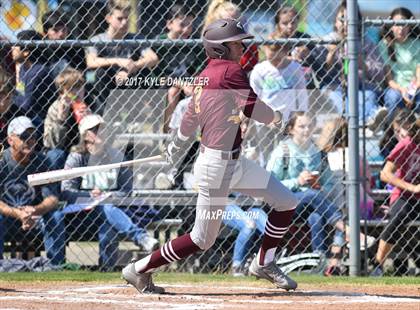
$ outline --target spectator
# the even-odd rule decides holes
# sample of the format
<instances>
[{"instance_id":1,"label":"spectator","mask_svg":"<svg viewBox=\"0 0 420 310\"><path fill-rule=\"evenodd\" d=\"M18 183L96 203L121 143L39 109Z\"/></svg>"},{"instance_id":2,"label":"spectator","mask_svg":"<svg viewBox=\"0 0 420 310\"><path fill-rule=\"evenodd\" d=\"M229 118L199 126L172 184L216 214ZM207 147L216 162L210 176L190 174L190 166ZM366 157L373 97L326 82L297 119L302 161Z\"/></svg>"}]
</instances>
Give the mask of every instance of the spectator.
<instances>
[{"instance_id":1,"label":"spectator","mask_svg":"<svg viewBox=\"0 0 420 310\"><path fill-rule=\"evenodd\" d=\"M36 140L36 134L35 127L29 118L21 116L12 120L7 128L9 148L4 151L3 157L0 161L0 251L0 258L2 258L4 241L7 233L17 240L24 238L28 231L34 232L36 227L43 233L45 250L52 264L58 265L64 263L65 253L64 219L62 212L55 210L58 203L58 193L55 191L56 187L52 185L37 186L33 187L28 184L27 175L48 171L47 160L43 155L34 151Z\"/></svg>"},{"instance_id":2,"label":"spectator","mask_svg":"<svg viewBox=\"0 0 420 310\"><path fill-rule=\"evenodd\" d=\"M204 68L206 57L204 50L199 46L185 46L181 47L177 46L164 46L154 49L159 59L159 63L155 71L158 76L175 78L186 77L193 77ZM176 4L171 7L166 16L166 24L167 32L158 36L158 39L167 40L190 39L193 29L193 23L195 16L192 12L185 7L178 4ZM167 106L165 111L163 133L169 132L169 123L171 116L183 94L187 97L192 93L187 89L190 86L183 84L169 87L167 95Z\"/></svg>"},{"instance_id":3,"label":"spectator","mask_svg":"<svg viewBox=\"0 0 420 310\"><path fill-rule=\"evenodd\" d=\"M420 119L416 119L412 112L410 117L402 120L398 125L402 128L408 128L408 135L398 143L388 156L384 167L381 172L381 180L393 186L394 186L390 199L391 207L389 214L389 221L384 228L380 236L380 240L374 263L374 268L371 275L380 277L383 273L383 265L385 260L391 252L394 246L398 243L402 243L402 233L407 229L406 225L412 220L419 220L420 216Z\"/></svg>"},{"instance_id":4,"label":"spectator","mask_svg":"<svg viewBox=\"0 0 420 310\"><path fill-rule=\"evenodd\" d=\"M364 125L364 118L370 130L375 131L379 128L383 120L387 114L386 108L378 108L378 96L383 76L383 63L376 46L366 38L363 51L366 56L362 64L361 52L359 55L359 78L360 82L358 96L359 94L359 123ZM344 44L344 49L340 49L340 45L335 44L331 44L326 46L321 46L313 50L311 57L316 61L312 64L314 73L316 72L321 88L328 96L336 111L340 114L348 111L348 101L346 98L345 108L343 108L343 97L342 82L346 82L346 71L348 67L347 56L347 44ZM343 40L347 35L347 10L346 3L344 0L337 10L335 22L335 31L324 37L324 39L331 40ZM362 70L363 66L366 77L364 94L361 87L363 78ZM362 18L359 10L359 20ZM364 106L365 111L364 115L362 112Z\"/></svg>"},{"instance_id":5,"label":"spectator","mask_svg":"<svg viewBox=\"0 0 420 310\"><path fill-rule=\"evenodd\" d=\"M156 65L159 60L151 48L145 49L123 46L119 46L99 48L93 46L86 49L86 60L88 69L94 70L96 75L95 80L94 90L96 97L96 102L94 110L98 113L102 113L108 96L111 89L116 87L129 77L134 76L146 76L150 74L150 69ZM143 36L128 33L128 20L131 8L129 0L109 0L107 6L108 12L106 16L106 21L108 24L108 30L91 38L93 42L117 40L143 39Z\"/></svg>"},{"instance_id":6,"label":"spectator","mask_svg":"<svg viewBox=\"0 0 420 310\"><path fill-rule=\"evenodd\" d=\"M348 131L348 123L342 118L337 118L326 122L323 126L318 142L318 146L321 151L328 161L329 167L332 172L333 181L328 183L325 187L325 192L329 200L342 208L345 208L347 191L344 183L349 167ZM358 167L360 168L359 174L362 178L366 176L365 186L360 185L360 204L361 218L368 219L372 219L373 215L374 200L370 196L371 190L370 181L372 176L367 162L365 172L362 156ZM368 238L368 247L375 241L368 237ZM365 188L367 197L366 203L364 199Z\"/></svg>"},{"instance_id":7,"label":"spectator","mask_svg":"<svg viewBox=\"0 0 420 310\"><path fill-rule=\"evenodd\" d=\"M105 172L99 172L62 182L62 196L69 203L68 208L78 210L85 208L87 213L82 213L81 225L97 227L99 232L100 264L102 269L109 270L114 267L118 257L118 240L121 235L128 238L149 252L158 246L158 240L152 237L143 229L134 224L128 215L117 206L103 201L110 196L114 198L123 198L129 196L132 190L133 176L129 168L121 168L119 171L115 169ZM84 116L79 125L81 140L80 144L73 149L66 160L65 169L88 166L88 164L94 165L115 163L123 160L124 154L106 144L103 128L104 120L97 114ZM95 208L89 209L92 204L98 204Z\"/></svg>"},{"instance_id":8,"label":"spectator","mask_svg":"<svg viewBox=\"0 0 420 310\"><path fill-rule=\"evenodd\" d=\"M77 126L85 115L91 113L90 109L84 102L84 97L85 93L84 88L85 81L82 75L78 70L71 68L67 68L58 75L54 81L59 93L59 97L50 107L45 121L44 128L43 142L47 157L50 161L52 166L57 169L62 169L71 146L78 142L79 135Z\"/></svg>"},{"instance_id":9,"label":"spectator","mask_svg":"<svg viewBox=\"0 0 420 310\"><path fill-rule=\"evenodd\" d=\"M385 26L382 31L382 39L379 45L382 57L386 65L386 79L387 87L384 97L384 102L389 111L389 120L391 120L397 108L408 108L420 113L420 93L418 90L420 87L420 26L399 26L395 25L391 27ZM401 7L392 11L390 18L396 21L406 19L413 19L414 15L410 10Z\"/></svg>"},{"instance_id":10,"label":"spectator","mask_svg":"<svg viewBox=\"0 0 420 310\"><path fill-rule=\"evenodd\" d=\"M333 243L331 247L331 258L328 266L325 271L325 275L341 274L339 264L341 257L341 251L345 241L345 225L343 219L343 215L338 206L328 200L322 190L331 180L331 172L328 166L323 159L320 152L311 140L311 136L314 124L308 114L299 111L294 113L290 118L286 130L290 138L280 143L273 152L270 157L267 166L267 170L272 172L288 188L293 191L299 202L295 214L300 217L309 211L310 214L307 220L309 224L311 232L311 243L313 251L323 254L327 252L328 247L325 243L328 237L327 225L335 227L335 233Z\"/></svg>"},{"instance_id":11,"label":"spectator","mask_svg":"<svg viewBox=\"0 0 420 310\"><path fill-rule=\"evenodd\" d=\"M250 77L250 82L251 86L260 99L274 110L282 111L283 117L287 122L292 111L308 111L308 92L307 94L304 72L302 66L297 62L288 57L292 47L290 44L284 44L282 45L268 45L264 46L265 53L267 57L267 60L257 64L252 71ZM277 33L269 37L269 39L275 39L286 38L284 34Z\"/></svg>"},{"instance_id":12,"label":"spectator","mask_svg":"<svg viewBox=\"0 0 420 310\"><path fill-rule=\"evenodd\" d=\"M250 85L261 100L275 110L278 110L282 112L284 120L288 120L290 113L294 111L308 111L308 96L303 68L300 64L288 57L292 47L289 43L282 45L266 45L264 48L267 60L257 64L252 71L250 77ZM272 142L277 140L278 130L274 128L269 128L256 123L256 134L260 142L259 145L263 145L265 148L262 152L266 160L273 150L275 146ZM268 38L273 39L284 38L285 36L279 33L275 33Z\"/></svg>"},{"instance_id":13,"label":"spectator","mask_svg":"<svg viewBox=\"0 0 420 310\"><path fill-rule=\"evenodd\" d=\"M72 67L83 72L86 68L86 63L84 51L82 48L72 47L54 47L51 51L51 56L48 60L52 73L52 77L54 78L67 67ZM43 37L48 40L65 40L72 39L69 30L69 20L65 13L60 11L49 11L42 16Z\"/></svg>"},{"instance_id":14,"label":"spectator","mask_svg":"<svg viewBox=\"0 0 420 310\"><path fill-rule=\"evenodd\" d=\"M0 144L6 145L7 141L7 127L10 121L14 118L23 114L17 107L14 103L14 94L15 90L13 78L4 70L0 68Z\"/></svg>"},{"instance_id":15,"label":"spectator","mask_svg":"<svg viewBox=\"0 0 420 310\"><path fill-rule=\"evenodd\" d=\"M303 39L309 39L312 37L305 33L298 30L298 26L300 17L297 11L294 7L288 6L282 6L277 12L275 16L275 28L274 37L294 38ZM305 74L305 79L307 88L311 89L315 87L315 83L313 78L310 64L314 61L310 57L310 51L314 48L314 44L311 43L307 44L296 43L298 44L293 44L288 55L292 57L296 61L302 64ZM277 35L282 34L279 36Z\"/></svg>"},{"instance_id":16,"label":"spectator","mask_svg":"<svg viewBox=\"0 0 420 310\"><path fill-rule=\"evenodd\" d=\"M55 100L55 92L53 80L47 64L48 56L48 50L38 47L26 47L22 48L14 45L12 52L14 60L17 65L17 81L16 88L17 92L16 101L18 108L22 109L29 118L31 118L38 131L42 132L43 121L50 105ZM24 30L17 34L18 40L42 40L42 36L38 33L32 30Z\"/></svg>"},{"instance_id":17,"label":"spectator","mask_svg":"<svg viewBox=\"0 0 420 310\"><path fill-rule=\"evenodd\" d=\"M233 2L222 0L212 0L208 6L208 10L204 19L204 23L203 28L204 29L213 22L218 19L241 19L241 11L238 5L234 4ZM245 71L250 72L253 68L258 62L258 48L256 44L252 44L245 50L240 60L240 64Z\"/></svg>"}]
</instances>

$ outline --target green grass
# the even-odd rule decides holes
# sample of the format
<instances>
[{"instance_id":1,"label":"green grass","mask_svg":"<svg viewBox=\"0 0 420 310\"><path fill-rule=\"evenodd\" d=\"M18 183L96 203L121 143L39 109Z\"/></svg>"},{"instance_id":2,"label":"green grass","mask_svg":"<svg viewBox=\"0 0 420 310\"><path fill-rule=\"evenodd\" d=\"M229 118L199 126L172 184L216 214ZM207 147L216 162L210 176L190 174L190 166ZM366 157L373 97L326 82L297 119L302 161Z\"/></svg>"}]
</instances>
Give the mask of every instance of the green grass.
<instances>
[{"instance_id":1,"label":"green grass","mask_svg":"<svg viewBox=\"0 0 420 310\"><path fill-rule=\"evenodd\" d=\"M61 272L55 272L33 273L26 272L18 273L0 273L0 282L58 282L62 281L89 282L115 283L122 282L120 278L120 273L107 273L84 271L65 271ZM420 277L384 277L380 278L358 277L327 277L312 275L292 275L295 280L301 284L328 284L335 285L339 284L376 285L420 285ZM254 277L239 278L235 278L229 275L217 274L199 274L177 273L159 273L156 278L156 282L177 284L188 283L213 283L215 282L240 285L266 285L264 281L256 281Z\"/></svg>"}]
</instances>

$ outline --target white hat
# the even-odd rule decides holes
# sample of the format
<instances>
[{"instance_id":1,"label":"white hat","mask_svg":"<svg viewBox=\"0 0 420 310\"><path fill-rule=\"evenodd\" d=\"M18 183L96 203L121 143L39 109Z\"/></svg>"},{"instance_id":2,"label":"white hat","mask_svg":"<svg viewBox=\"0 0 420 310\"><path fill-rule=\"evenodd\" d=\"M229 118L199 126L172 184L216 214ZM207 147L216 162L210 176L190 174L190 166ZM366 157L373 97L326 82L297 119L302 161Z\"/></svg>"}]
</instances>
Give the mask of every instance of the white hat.
<instances>
[{"instance_id":1,"label":"white hat","mask_svg":"<svg viewBox=\"0 0 420 310\"><path fill-rule=\"evenodd\" d=\"M79 124L79 132L82 137L86 132L86 131L95 127L101 124L103 124L106 122L105 121L100 115L96 114L90 114L83 117Z\"/></svg>"},{"instance_id":2,"label":"white hat","mask_svg":"<svg viewBox=\"0 0 420 310\"><path fill-rule=\"evenodd\" d=\"M26 130L30 128L34 128L35 130L35 127L32 122L28 117L24 116L20 116L15 118L10 122L8 126L7 131L8 136L13 135L11 134L19 135L23 134Z\"/></svg>"}]
</instances>

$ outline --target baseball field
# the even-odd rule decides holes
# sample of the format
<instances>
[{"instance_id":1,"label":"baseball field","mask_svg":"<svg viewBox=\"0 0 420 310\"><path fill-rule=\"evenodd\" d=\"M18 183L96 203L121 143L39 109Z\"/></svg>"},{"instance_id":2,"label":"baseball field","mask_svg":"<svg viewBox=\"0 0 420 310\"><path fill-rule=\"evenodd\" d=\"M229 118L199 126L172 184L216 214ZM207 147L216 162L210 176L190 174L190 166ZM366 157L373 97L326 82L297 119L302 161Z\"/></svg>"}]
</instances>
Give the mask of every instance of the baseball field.
<instances>
[{"instance_id":1,"label":"baseball field","mask_svg":"<svg viewBox=\"0 0 420 310\"><path fill-rule=\"evenodd\" d=\"M237 278L225 275L162 273L155 278L155 283L167 289L165 295L141 295L132 287L125 284L120 278L120 273L105 273L82 271L63 272L1 274L0 282L0 310L35 309L85 309L198 309L309 309L313 310L322 309L382 309L420 309L420 278L411 277L395 278L386 277L380 278L359 278L339 277L329 278L305 275L293 275L300 285L296 291L287 292L276 289L268 282L249 277Z\"/></svg>"}]
</instances>

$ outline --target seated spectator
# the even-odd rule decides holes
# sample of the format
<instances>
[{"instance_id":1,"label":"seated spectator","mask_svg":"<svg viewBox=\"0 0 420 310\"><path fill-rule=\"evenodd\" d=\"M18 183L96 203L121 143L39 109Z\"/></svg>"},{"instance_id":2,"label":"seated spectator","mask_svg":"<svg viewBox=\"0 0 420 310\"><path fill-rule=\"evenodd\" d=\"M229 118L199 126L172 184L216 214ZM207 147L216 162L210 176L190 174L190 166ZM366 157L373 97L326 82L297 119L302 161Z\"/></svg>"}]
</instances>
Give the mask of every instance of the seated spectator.
<instances>
[{"instance_id":1,"label":"seated spectator","mask_svg":"<svg viewBox=\"0 0 420 310\"><path fill-rule=\"evenodd\" d=\"M420 114L420 94L419 90L420 86L420 26L395 26L385 26L382 31L382 39L379 45L382 57L386 65L386 79L387 87L384 97L384 102L389 111L389 116L388 120L391 120L397 108L408 108ZM400 7L392 11L390 17L394 20L411 19L415 18L412 12L406 8Z\"/></svg>"},{"instance_id":2,"label":"seated spectator","mask_svg":"<svg viewBox=\"0 0 420 310\"><path fill-rule=\"evenodd\" d=\"M208 9L206 15L204 19L203 31L213 22L219 19L235 19L242 20L241 13L239 6L232 2L224 0L212 0L209 4ZM244 52L240 60L240 64L245 71L250 72L258 61L258 46L255 44L250 44Z\"/></svg>"},{"instance_id":3,"label":"seated spectator","mask_svg":"<svg viewBox=\"0 0 420 310\"><path fill-rule=\"evenodd\" d=\"M408 228L406 226L411 220L420 220L420 120L412 114L409 118L403 119L399 125L402 128L408 128L408 135L398 143L388 156L384 167L381 172L381 180L395 187L392 192L390 200L391 208L389 214L389 221L384 228L380 236L380 240L376 256L373 263L374 267L371 275L380 277L383 273L383 265L386 259L393 249L395 245L403 243L402 236L403 232Z\"/></svg>"},{"instance_id":4,"label":"seated spectator","mask_svg":"<svg viewBox=\"0 0 420 310\"><path fill-rule=\"evenodd\" d=\"M34 151L36 140L36 134L35 127L29 118L21 116L11 120L7 130L9 147L4 152L3 157L0 162L0 258L3 258L4 242L6 234L10 235L14 238L25 238L26 232L42 231L46 253L52 264L58 265L64 263L65 251L64 218L62 213L56 210L58 202L58 194L54 185L30 186L27 181L27 175L42 172L49 170L46 158L41 154Z\"/></svg>"},{"instance_id":5,"label":"seated spectator","mask_svg":"<svg viewBox=\"0 0 420 310\"><path fill-rule=\"evenodd\" d=\"M301 65L289 57L292 45L288 44L282 45L266 45L264 48L267 60L257 64L252 71L250 77L250 85L259 98L273 109L281 111L286 122L289 118L292 111L308 111L308 94L306 88L306 84L304 71ZM256 125L256 133L259 138L260 144L266 148L263 151L264 157L267 158L275 146L271 141L276 141L277 129L264 126ZM284 34L276 33L269 37L272 39L284 38Z\"/></svg>"},{"instance_id":6,"label":"seated spectator","mask_svg":"<svg viewBox=\"0 0 420 310\"><path fill-rule=\"evenodd\" d=\"M52 77L54 78L61 72L68 67L72 67L83 72L86 68L86 63L84 51L82 48L72 47L53 47L51 50L51 56L48 60L52 73ZM65 13L60 11L49 11L42 16L43 37L48 40L63 40L72 39L69 30L69 20Z\"/></svg>"},{"instance_id":7,"label":"seated spectator","mask_svg":"<svg viewBox=\"0 0 420 310\"><path fill-rule=\"evenodd\" d=\"M347 45L344 43L344 50L340 49L340 45L334 44L330 44L326 46L320 46L313 50L311 57L316 61L312 63L312 69L317 75L321 88L327 95L338 114L348 113L348 99L344 104L343 99L342 81L346 81L347 77L342 75L346 72L348 64L347 55ZM363 93L361 82L359 86L359 124L364 125L363 119L371 131L375 131L379 128L383 120L387 114L386 108L379 108L378 103L378 96L381 91L381 87L383 76L383 62L375 45L366 38L363 46L366 57L363 64L360 52L359 55L359 68L365 67L365 92ZM336 30L324 37L324 39L335 40L343 40L347 35L347 12L346 1L343 1L337 10L334 28ZM359 70L359 77L360 83L363 79L362 70ZM359 10L359 20L362 18ZM364 116L362 111L365 111Z\"/></svg>"},{"instance_id":8,"label":"seated spectator","mask_svg":"<svg viewBox=\"0 0 420 310\"><path fill-rule=\"evenodd\" d=\"M206 56L202 47L198 45L193 46L164 46L154 49L160 61L153 72L160 77L169 77L173 78L192 77L196 75L205 65ZM192 34L195 16L193 12L185 7L177 4L171 7L166 16L166 24L167 32L158 36L158 39L167 40L190 39ZM188 85L178 85L169 87L167 95L167 103L164 118L164 122L163 133L169 132L169 122L172 114L180 99L183 99L183 95L189 96Z\"/></svg>"},{"instance_id":9,"label":"seated spectator","mask_svg":"<svg viewBox=\"0 0 420 310\"><path fill-rule=\"evenodd\" d=\"M324 190L328 199L342 208L345 208L346 202L346 194L348 192L344 183L349 169L348 129L348 123L342 118L338 118L328 121L324 124L317 144L322 153L328 161L329 167L332 172L333 181L328 183ZM363 173L364 165L362 156L360 156L359 171L360 178L366 176L366 181L360 185L360 217L366 219L372 219L373 215L374 200L370 196L371 190L370 181L372 176L367 162L366 169ZM367 197L366 202L364 200L365 188ZM368 243L373 243L371 238Z\"/></svg>"},{"instance_id":10,"label":"seated spectator","mask_svg":"<svg viewBox=\"0 0 420 310\"><path fill-rule=\"evenodd\" d=\"M90 109L84 102L85 93L84 88L85 81L82 75L78 70L71 68L67 68L58 75L55 80L55 85L58 90L59 96L50 107L44 124L44 129L43 142L46 154L52 165L55 169L62 169L71 146L78 143L79 135L77 126L85 115L91 113Z\"/></svg>"},{"instance_id":11,"label":"seated spectator","mask_svg":"<svg viewBox=\"0 0 420 310\"><path fill-rule=\"evenodd\" d=\"M24 113L18 109L18 108L14 103L14 96L15 88L13 78L4 70L0 68L0 144L5 145L7 144L7 127L10 121L15 117L23 115Z\"/></svg>"},{"instance_id":12,"label":"seated spectator","mask_svg":"<svg viewBox=\"0 0 420 310\"><path fill-rule=\"evenodd\" d=\"M119 237L126 237L149 252L158 247L158 240L152 237L142 228L135 225L127 214L118 206L104 202L105 198L111 197L116 198L129 196L132 190L133 177L132 172L128 167L104 172L99 172L73 179L63 181L61 186L63 198L69 203L68 207L76 209L87 207L81 225L98 227L99 235L100 267L105 270L112 270L118 258L118 245ZM73 149L66 160L65 169L88 166L90 164L94 165L116 163L124 160L124 154L106 144L104 130L105 121L98 114L84 116L79 125L81 140L80 144ZM92 204L100 204L91 209Z\"/></svg>"},{"instance_id":13,"label":"seated spectator","mask_svg":"<svg viewBox=\"0 0 420 310\"><path fill-rule=\"evenodd\" d=\"M322 158L320 152L311 140L312 131L314 126L313 120L309 116L303 112L294 112L290 118L286 128L287 134L291 137L286 140L281 142L272 153L267 164L267 170L272 172L287 187L292 191L298 199L299 203L294 214L301 217L304 213L309 213L307 220L310 227L312 251L324 254L328 251L328 246L326 243L328 236L328 225L335 228L335 233L333 243L331 247L331 258L329 265L325 271L326 275L338 274L342 273L339 266L342 248L345 242L345 225L343 219L343 215L338 206L328 200L322 190L331 180L331 172L328 166Z\"/></svg>"},{"instance_id":14,"label":"seated spectator","mask_svg":"<svg viewBox=\"0 0 420 310\"><path fill-rule=\"evenodd\" d=\"M55 92L53 80L47 64L48 58L47 49L36 47L28 47L22 48L14 45L12 52L14 60L17 65L17 77L16 88L17 92L16 101L16 105L32 120L38 131L42 132L43 121L50 105L55 100ZM17 34L18 40L42 40L42 36L38 33L32 30L24 30Z\"/></svg>"},{"instance_id":15,"label":"seated spectator","mask_svg":"<svg viewBox=\"0 0 420 310\"><path fill-rule=\"evenodd\" d=\"M115 88L132 76L146 76L150 74L150 69L156 65L159 60L151 48L143 49L124 46L119 46L99 48L92 46L86 49L86 60L88 69L94 70L96 76L95 79L94 91L96 97L94 111L102 115L105 104L111 89ZM108 0L106 20L108 27L106 31L91 38L93 42L117 40L143 39L143 36L128 33L128 20L131 8L129 0Z\"/></svg>"}]
</instances>

